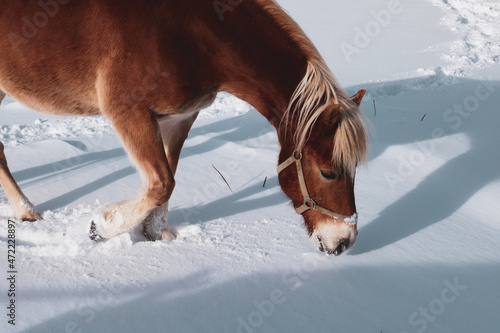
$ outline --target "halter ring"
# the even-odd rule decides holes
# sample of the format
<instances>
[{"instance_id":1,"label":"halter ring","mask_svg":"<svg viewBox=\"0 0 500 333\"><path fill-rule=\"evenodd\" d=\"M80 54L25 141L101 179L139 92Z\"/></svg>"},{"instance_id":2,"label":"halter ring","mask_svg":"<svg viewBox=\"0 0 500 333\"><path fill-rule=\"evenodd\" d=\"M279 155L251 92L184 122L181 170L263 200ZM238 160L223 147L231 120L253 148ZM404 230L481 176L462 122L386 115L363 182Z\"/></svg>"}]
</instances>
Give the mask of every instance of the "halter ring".
<instances>
[{"instance_id":1,"label":"halter ring","mask_svg":"<svg viewBox=\"0 0 500 333\"><path fill-rule=\"evenodd\" d=\"M301 151L299 151L295 150L292 154L293 157L296 161L301 160L302 160L302 158L303 156ZM297 154L299 154L299 157L297 157Z\"/></svg>"},{"instance_id":2,"label":"halter ring","mask_svg":"<svg viewBox=\"0 0 500 333\"><path fill-rule=\"evenodd\" d=\"M305 205L310 208L308 209L313 209L313 210L315 209L317 204L316 203L313 199L307 199L309 200L304 200L304 205Z\"/></svg>"}]
</instances>

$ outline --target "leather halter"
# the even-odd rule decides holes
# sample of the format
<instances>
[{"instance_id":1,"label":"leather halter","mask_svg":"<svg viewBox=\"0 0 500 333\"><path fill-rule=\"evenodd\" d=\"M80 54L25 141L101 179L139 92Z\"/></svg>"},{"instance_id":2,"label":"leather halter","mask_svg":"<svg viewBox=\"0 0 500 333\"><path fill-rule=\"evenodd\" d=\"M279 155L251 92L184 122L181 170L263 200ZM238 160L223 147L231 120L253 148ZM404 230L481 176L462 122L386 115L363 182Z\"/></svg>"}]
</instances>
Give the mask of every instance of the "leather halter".
<instances>
[{"instance_id":1,"label":"leather halter","mask_svg":"<svg viewBox=\"0 0 500 333\"><path fill-rule=\"evenodd\" d=\"M306 186L302 163L302 152L299 150L295 150L290 157L278 166L278 175L283 171L290 166L295 163L297 170L298 178L304 202L301 206L295 208L295 211L300 215L301 215L310 210L315 210L323 214L334 218L342 221L350 225L357 226L357 213L351 216L343 215L323 207L317 204L310 196Z\"/></svg>"}]
</instances>

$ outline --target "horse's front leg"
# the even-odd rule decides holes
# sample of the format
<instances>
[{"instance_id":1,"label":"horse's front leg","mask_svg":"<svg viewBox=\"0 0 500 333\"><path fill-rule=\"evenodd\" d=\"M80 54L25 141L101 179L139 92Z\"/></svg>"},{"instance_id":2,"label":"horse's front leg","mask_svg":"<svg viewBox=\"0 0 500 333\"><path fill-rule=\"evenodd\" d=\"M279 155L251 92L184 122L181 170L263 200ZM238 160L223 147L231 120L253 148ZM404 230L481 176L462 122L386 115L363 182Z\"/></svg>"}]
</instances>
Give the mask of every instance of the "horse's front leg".
<instances>
[{"instance_id":1,"label":"horse's front leg","mask_svg":"<svg viewBox=\"0 0 500 333\"><path fill-rule=\"evenodd\" d=\"M135 107L119 113L109 111L103 106L103 112L111 121L125 148L141 173L143 183L143 187L135 199L121 202L106 207L92 219L91 225L90 236L93 239L101 238L108 239L125 232L129 232L136 228L154 209L161 206L167 202L174 188L174 180L172 172L165 154L157 121L148 109Z\"/></svg>"},{"instance_id":2,"label":"horse's front leg","mask_svg":"<svg viewBox=\"0 0 500 333\"><path fill-rule=\"evenodd\" d=\"M166 155L171 169L175 176L180 155L183 145L194 122L199 112L196 110L186 112L186 114L163 118L159 122L163 142ZM171 233L168 223L168 201L161 206L155 209L143 222L143 234L150 240L172 240L176 237Z\"/></svg>"}]
</instances>

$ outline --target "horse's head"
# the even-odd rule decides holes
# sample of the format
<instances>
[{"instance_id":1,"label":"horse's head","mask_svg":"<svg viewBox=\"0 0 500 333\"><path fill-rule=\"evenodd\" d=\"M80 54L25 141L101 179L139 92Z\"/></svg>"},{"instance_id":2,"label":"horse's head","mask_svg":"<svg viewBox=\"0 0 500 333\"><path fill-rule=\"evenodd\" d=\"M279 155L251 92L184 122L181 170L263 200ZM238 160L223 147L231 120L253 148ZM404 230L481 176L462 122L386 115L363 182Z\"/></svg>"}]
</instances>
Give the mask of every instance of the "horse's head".
<instances>
[{"instance_id":1,"label":"horse's head","mask_svg":"<svg viewBox=\"0 0 500 333\"><path fill-rule=\"evenodd\" d=\"M354 186L355 170L358 163L365 158L368 141L359 106L366 91L362 90L350 99L345 100L338 104L322 105L321 110L313 111L317 115L308 128L297 126L298 117L290 118L287 126L295 131L303 132L298 135L284 134L278 168L280 185L285 193L291 200L297 213L302 214L308 231L320 250L329 254L339 255L354 244L357 234L357 213L354 194Z\"/></svg>"}]
</instances>

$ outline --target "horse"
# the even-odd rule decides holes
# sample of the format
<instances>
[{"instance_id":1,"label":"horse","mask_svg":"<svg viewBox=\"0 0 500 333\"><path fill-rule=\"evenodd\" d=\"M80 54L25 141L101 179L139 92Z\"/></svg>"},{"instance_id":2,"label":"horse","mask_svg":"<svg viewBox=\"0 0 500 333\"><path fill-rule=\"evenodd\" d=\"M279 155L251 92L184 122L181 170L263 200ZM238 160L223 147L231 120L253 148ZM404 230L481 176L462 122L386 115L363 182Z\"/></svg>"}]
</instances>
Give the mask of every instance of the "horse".
<instances>
[{"instance_id":1,"label":"horse","mask_svg":"<svg viewBox=\"0 0 500 333\"><path fill-rule=\"evenodd\" d=\"M314 45L293 19L273 0L130 0L3 0L0 15L0 90L33 109L56 115L104 115L109 119L128 154L142 177L142 187L135 198L106 206L94 214L89 223L89 235L93 240L108 239L140 227L148 240L171 240L175 238L168 225L168 202L175 185L174 179L182 146L199 112L213 102L218 92L225 91L249 103L275 127L281 148L278 163L279 184L298 214L303 216L306 231L320 250L328 254L339 255L354 244L357 234L357 214L354 192L355 171L358 164L366 160L368 140L360 106L365 89L350 97L337 81ZM13 218L31 221L41 220L34 206L24 195L9 171L2 144L0 151L0 181L13 208Z\"/></svg>"}]
</instances>

